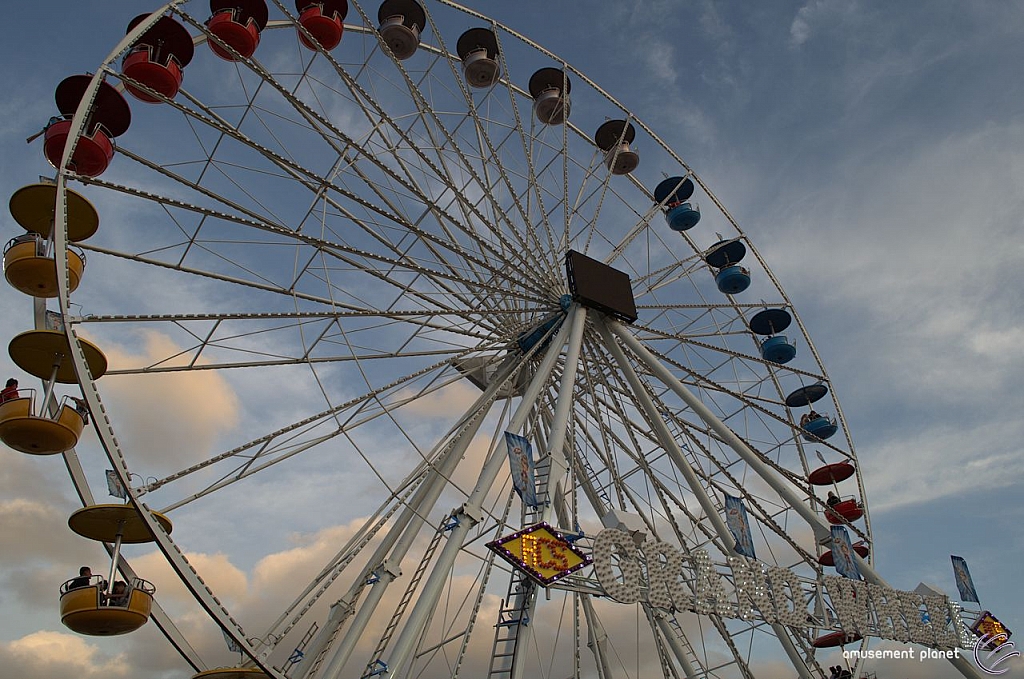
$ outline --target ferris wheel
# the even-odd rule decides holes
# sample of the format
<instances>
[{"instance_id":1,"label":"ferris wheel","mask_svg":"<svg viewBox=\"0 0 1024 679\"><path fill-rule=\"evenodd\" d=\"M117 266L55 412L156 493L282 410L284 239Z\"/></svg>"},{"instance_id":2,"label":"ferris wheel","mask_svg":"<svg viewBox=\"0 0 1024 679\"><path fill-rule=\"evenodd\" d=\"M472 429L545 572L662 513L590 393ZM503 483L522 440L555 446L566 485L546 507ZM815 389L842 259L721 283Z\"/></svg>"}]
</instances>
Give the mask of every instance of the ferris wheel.
<instances>
[{"instance_id":1,"label":"ferris wheel","mask_svg":"<svg viewBox=\"0 0 1024 679\"><path fill-rule=\"evenodd\" d=\"M12 197L11 211L27 232L4 251L7 281L36 300L38 328L19 335L11 357L45 382L41 397L0 403L0 439L29 454L65 453L85 499L111 466L127 503L86 507L71 523L76 532L112 544L121 573L132 573L121 544L153 540L209 620L243 653L238 668L221 668L147 581L137 580L147 606L108 616L115 569L94 598L68 586L62 612L85 608L75 631L107 635L132 631L152 616L195 671L205 677L636 677L752 677L768 662L790 663L803 678L823 676L817 649L850 640L831 633L824 598L808 628L613 600L589 566L596 533L608 528L721 561L740 554L791 571L813 587L833 565L828 525L845 526L861 556L870 558L871 534L855 452L827 374L795 309L756 248L698 174L633 113L569 63L506 26L449 1L386 0L377 7L343 0L192 0L126 19L127 33L93 75L72 75L56 88L57 113L43 133L44 155L58 170L55 181L27 186ZM288 581L273 611L235 610L192 555L218 552L249 566L287 550L295 533L335 536L331 555L301 581ZM71 405L50 411L56 384L79 382L105 456L74 450L83 429ZM181 392L212 433L201 437L151 394Z\"/></svg>"}]
</instances>

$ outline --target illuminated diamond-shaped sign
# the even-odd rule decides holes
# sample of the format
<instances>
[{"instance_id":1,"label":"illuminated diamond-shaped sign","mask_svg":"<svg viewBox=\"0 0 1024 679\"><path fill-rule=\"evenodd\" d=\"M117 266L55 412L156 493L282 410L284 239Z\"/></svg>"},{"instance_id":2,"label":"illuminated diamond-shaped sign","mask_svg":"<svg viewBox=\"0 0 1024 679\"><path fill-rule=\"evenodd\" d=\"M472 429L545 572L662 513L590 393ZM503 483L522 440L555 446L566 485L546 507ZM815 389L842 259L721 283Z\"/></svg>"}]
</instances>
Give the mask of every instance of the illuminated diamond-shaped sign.
<instances>
[{"instance_id":1,"label":"illuminated diamond-shaped sign","mask_svg":"<svg viewBox=\"0 0 1024 679\"><path fill-rule=\"evenodd\" d=\"M545 587L557 580L590 564L592 559L577 549L560 533L545 522L541 522L510 535L488 543L487 547Z\"/></svg>"}]
</instances>

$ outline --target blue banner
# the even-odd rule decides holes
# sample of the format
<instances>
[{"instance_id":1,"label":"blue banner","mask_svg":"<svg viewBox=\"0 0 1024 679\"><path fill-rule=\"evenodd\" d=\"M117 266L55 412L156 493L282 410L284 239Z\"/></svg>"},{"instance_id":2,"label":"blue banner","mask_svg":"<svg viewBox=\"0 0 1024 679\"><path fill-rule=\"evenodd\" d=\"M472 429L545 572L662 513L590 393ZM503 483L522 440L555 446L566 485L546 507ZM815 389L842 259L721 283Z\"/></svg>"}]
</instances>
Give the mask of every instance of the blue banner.
<instances>
[{"instance_id":1,"label":"blue banner","mask_svg":"<svg viewBox=\"0 0 1024 679\"><path fill-rule=\"evenodd\" d=\"M833 562L837 572L845 577L857 580L862 579L854 558L854 551L847 531L844 526L831 526Z\"/></svg>"},{"instance_id":2,"label":"blue banner","mask_svg":"<svg viewBox=\"0 0 1024 679\"><path fill-rule=\"evenodd\" d=\"M965 559L959 556L951 555L951 559L957 588L960 594L961 601L967 601L980 603L976 590Z\"/></svg>"},{"instance_id":3,"label":"blue banner","mask_svg":"<svg viewBox=\"0 0 1024 679\"><path fill-rule=\"evenodd\" d=\"M756 560L746 509L740 499L724 493L727 525L736 542L735 549L739 554Z\"/></svg>"},{"instance_id":4,"label":"blue banner","mask_svg":"<svg viewBox=\"0 0 1024 679\"><path fill-rule=\"evenodd\" d=\"M505 432L507 450L510 465L512 482L514 487L524 504L533 507L537 507L539 503L536 494L534 474L534 463L532 455L532 446L526 438L509 432Z\"/></svg>"}]
</instances>

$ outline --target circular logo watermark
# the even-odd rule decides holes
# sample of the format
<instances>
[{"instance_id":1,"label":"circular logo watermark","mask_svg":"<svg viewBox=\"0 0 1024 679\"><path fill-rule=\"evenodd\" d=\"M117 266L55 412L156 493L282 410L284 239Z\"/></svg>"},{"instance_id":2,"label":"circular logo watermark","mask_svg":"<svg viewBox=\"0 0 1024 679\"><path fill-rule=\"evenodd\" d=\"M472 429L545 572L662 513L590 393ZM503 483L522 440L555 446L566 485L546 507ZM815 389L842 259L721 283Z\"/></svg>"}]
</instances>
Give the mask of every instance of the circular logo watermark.
<instances>
[{"instance_id":1,"label":"circular logo watermark","mask_svg":"<svg viewBox=\"0 0 1024 679\"><path fill-rule=\"evenodd\" d=\"M977 640L973 650L974 658L979 668L984 672L990 675L1000 675L1008 671L1009 667L995 668L1011 658L1021 656L1020 652L1016 651L1014 642L1009 641L1008 636L1004 631L994 634L985 634ZM983 655L982 651L988 651Z\"/></svg>"}]
</instances>

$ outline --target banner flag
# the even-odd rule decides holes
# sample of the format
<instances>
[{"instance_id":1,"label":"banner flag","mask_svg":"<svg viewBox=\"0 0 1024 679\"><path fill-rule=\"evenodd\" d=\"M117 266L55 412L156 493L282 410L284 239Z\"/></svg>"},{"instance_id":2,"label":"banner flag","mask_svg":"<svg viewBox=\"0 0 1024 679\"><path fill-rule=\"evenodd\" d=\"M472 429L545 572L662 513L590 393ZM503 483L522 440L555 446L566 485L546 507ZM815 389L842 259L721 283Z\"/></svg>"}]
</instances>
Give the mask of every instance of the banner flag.
<instances>
[{"instance_id":1,"label":"banner flag","mask_svg":"<svg viewBox=\"0 0 1024 679\"><path fill-rule=\"evenodd\" d=\"M511 471L511 476L514 487L524 504L533 507L537 507L539 503L536 494L534 474L534 463L532 455L532 446L526 438L509 432L505 432L507 450Z\"/></svg>"},{"instance_id":2,"label":"banner flag","mask_svg":"<svg viewBox=\"0 0 1024 679\"><path fill-rule=\"evenodd\" d=\"M844 526L831 526L832 540L832 550L833 561L836 571L842 576L860 581L861 577L853 555L853 548L847 531Z\"/></svg>"},{"instance_id":3,"label":"banner flag","mask_svg":"<svg viewBox=\"0 0 1024 679\"><path fill-rule=\"evenodd\" d=\"M114 470L105 470L108 493L111 496L123 499L127 499L127 494L121 483L119 478Z\"/></svg>"},{"instance_id":4,"label":"banner flag","mask_svg":"<svg viewBox=\"0 0 1024 679\"><path fill-rule=\"evenodd\" d=\"M980 603L976 590L965 559L959 556L951 555L951 559L953 567L956 584L962 601L967 601Z\"/></svg>"},{"instance_id":5,"label":"banner flag","mask_svg":"<svg viewBox=\"0 0 1024 679\"><path fill-rule=\"evenodd\" d=\"M228 635L226 631L222 629L222 634L228 648L232 652L242 652L242 648L232 637Z\"/></svg>"},{"instance_id":6,"label":"banner flag","mask_svg":"<svg viewBox=\"0 0 1024 679\"><path fill-rule=\"evenodd\" d=\"M732 496L726 493L725 496L726 518L727 525L736 542L735 548L737 552L751 559L756 559L746 511L741 499Z\"/></svg>"}]
</instances>

